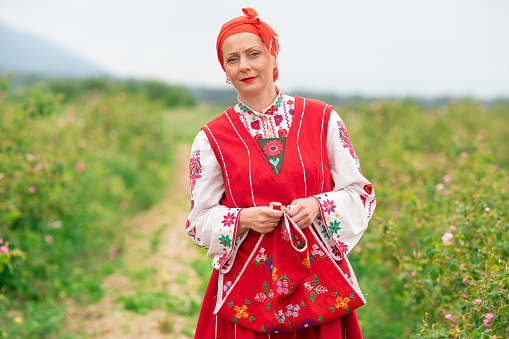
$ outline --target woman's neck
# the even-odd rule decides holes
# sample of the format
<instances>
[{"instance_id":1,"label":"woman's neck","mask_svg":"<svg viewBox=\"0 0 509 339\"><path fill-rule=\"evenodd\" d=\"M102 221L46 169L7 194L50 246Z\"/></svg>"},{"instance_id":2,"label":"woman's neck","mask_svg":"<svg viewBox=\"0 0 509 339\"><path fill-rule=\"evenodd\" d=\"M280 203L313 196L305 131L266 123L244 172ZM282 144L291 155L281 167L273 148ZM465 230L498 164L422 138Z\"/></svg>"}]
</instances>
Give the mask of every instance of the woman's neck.
<instances>
[{"instance_id":1,"label":"woman's neck","mask_svg":"<svg viewBox=\"0 0 509 339\"><path fill-rule=\"evenodd\" d=\"M259 93L256 95L251 95L248 93L238 93L239 99L246 105L253 110L260 113L274 102L278 94L278 89L273 83L272 86L263 91L263 93Z\"/></svg>"}]
</instances>

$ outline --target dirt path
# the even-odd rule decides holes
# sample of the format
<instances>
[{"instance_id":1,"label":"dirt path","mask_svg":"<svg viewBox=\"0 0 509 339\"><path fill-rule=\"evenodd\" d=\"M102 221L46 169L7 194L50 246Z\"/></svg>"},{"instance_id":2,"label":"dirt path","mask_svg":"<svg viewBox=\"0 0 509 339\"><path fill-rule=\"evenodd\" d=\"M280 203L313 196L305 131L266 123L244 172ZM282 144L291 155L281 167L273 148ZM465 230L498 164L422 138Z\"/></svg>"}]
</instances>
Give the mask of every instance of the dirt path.
<instances>
[{"instance_id":1,"label":"dirt path","mask_svg":"<svg viewBox=\"0 0 509 339\"><path fill-rule=\"evenodd\" d=\"M126 239L125 250L122 255L125 267L106 277L102 284L105 296L100 302L82 307L70 304L68 310L69 325L65 332L80 337L99 338L189 338L193 334L194 324L192 316L182 316L168 308L168 302L164 307L158 304L159 300L170 300L174 296L190 298L199 304L199 280L195 271L190 267L190 262L203 257L196 249L183 230L189 209L188 200L188 162L190 149L190 145L179 145L173 178L173 185L170 193L166 199L153 208L138 215L126 224L129 229ZM127 310L126 304L134 308L148 304L150 309L143 314ZM124 302L118 300L119 296L124 298ZM156 298L150 301L147 296Z\"/></svg>"}]
</instances>

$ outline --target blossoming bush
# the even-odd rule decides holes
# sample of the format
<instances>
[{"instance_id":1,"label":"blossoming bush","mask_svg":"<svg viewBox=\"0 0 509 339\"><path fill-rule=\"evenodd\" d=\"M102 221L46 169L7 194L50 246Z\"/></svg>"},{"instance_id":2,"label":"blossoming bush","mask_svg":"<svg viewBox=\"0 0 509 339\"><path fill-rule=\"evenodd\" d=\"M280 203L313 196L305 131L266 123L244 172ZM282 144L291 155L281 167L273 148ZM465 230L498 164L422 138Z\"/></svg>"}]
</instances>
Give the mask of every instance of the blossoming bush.
<instances>
[{"instance_id":1,"label":"blossoming bush","mask_svg":"<svg viewBox=\"0 0 509 339\"><path fill-rule=\"evenodd\" d=\"M122 249L122 220L136 211L146 208L161 198L170 181L169 173L176 142L183 132L179 131L164 103L147 99L143 93L124 93L110 86L108 93L93 89L63 104L61 94L50 92L44 85L36 85L20 98L5 91L0 94L0 235L3 242L0 246L0 338L4 332L10 337L54 337L64 319L60 304L68 295L80 299L93 299L101 296L100 277L113 269L114 258Z\"/></svg>"},{"instance_id":2,"label":"blossoming bush","mask_svg":"<svg viewBox=\"0 0 509 339\"><path fill-rule=\"evenodd\" d=\"M9 242L4 240L3 238L0 238L0 273L7 267L12 273L12 269L13 271L12 262L13 258L19 257L24 258L24 254L21 250L14 248L15 249L9 248Z\"/></svg>"},{"instance_id":3,"label":"blossoming bush","mask_svg":"<svg viewBox=\"0 0 509 339\"><path fill-rule=\"evenodd\" d=\"M507 124L501 124L509 118L509 109L502 105L487 108L474 102L458 102L424 114L416 104L397 102L387 102L343 112L345 123L351 122L349 131L360 158L363 171L373 182L378 202L377 210L368 230L355 251L349 257L360 278L360 282L369 304L358 310L365 336L381 338L467 338L509 337L507 266L506 261L509 254L507 192L509 181L507 171L508 162L502 145L509 145Z\"/></svg>"}]
</instances>

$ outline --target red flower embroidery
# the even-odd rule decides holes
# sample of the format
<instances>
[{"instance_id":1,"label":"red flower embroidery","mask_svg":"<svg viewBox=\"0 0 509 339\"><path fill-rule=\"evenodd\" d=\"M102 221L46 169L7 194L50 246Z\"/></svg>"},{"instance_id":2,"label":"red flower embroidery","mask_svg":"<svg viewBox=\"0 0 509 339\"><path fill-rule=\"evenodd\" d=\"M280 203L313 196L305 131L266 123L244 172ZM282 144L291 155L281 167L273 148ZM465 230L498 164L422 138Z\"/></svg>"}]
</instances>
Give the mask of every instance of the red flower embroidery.
<instances>
[{"instance_id":1,"label":"red flower embroidery","mask_svg":"<svg viewBox=\"0 0 509 339\"><path fill-rule=\"evenodd\" d=\"M351 148L353 147L349 137L348 133L344 124L342 121L338 121L337 124L338 124L339 132L340 139L342 140L344 144L343 145L344 148Z\"/></svg>"},{"instance_id":2,"label":"red flower embroidery","mask_svg":"<svg viewBox=\"0 0 509 339\"><path fill-rule=\"evenodd\" d=\"M283 149L283 147L282 143L276 140L273 140L265 145L263 149L263 153L267 156L275 156L279 154Z\"/></svg>"},{"instance_id":3,"label":"red flower embroidery","mask_svg":"<svg viewBox=\"0 0 509 339\"><path fill-rule=\"evenodd\" d=\"M334 202L327 199L322 204L323 208L324 206L324 210L326 213L330 213L335 211L335 207L337 207L332 203Z\"/></svg>"},{"instance_id":4,"label":"red flower embroidery","mask_svg":"<svg viewBox=\"0 0 509 339\"><path fill-rule=\"evenodd\" d=\"M347 245L342 242L338 240L336 240L336 242L339 246L339 250L344 254L347 254L348 250L348 245Z\"/></svg>"},{"instance_id":5,"label":"red flower embroidery","mask_svg":"<svg viewBox=\"0 0 509 339\"><path fill-rule=\"evenodd\" d=\"M272 106L263 113L266 115L273 115L276 111L277 113L277 109L274 105Z\"/></svg>"},{"instance_id":6,"label":"red flower embroidery","mask_svg":"<svg viewBox=\"0 0 509 339\"><path fill-rule=\"evenodd\" d=\"M222 222L224 225L224 227L229 227L234 224L235 220L235 216L234 213L228 213L225 217L224 215L224 220Z\"/></svg>"},{"instance_id":7,"label":"red flower embroidery","mask_svg":"<svg viewBox=\"0 0 509 339\"><path fill-rule=\"evenodd\" d=\"M363 187L364 189L367 194L371 194L373 189L371 184L367 184Z\"/></svg>"}]
</instances>

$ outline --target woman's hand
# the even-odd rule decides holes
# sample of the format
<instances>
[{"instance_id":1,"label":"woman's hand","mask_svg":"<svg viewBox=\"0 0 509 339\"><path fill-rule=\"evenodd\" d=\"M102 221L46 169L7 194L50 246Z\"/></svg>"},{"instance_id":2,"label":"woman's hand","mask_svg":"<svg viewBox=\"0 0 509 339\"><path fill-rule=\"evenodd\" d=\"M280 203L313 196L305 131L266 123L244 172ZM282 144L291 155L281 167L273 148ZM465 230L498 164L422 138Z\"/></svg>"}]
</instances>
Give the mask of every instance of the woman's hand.
<instances>
[{"instance_id":1,"label":"woman's hand","mask_svg":"<svg viewBox=\"0 0 509 339\"><path fill-rule=\"evenodd\" d=\"M290 207L287 211L288 216L290 217L299 228L303 229L311 225L315 218L319 216L320 208L317 201L313 198L302 198L292 201Z\"/></svg>"},{"instance_id":2,"label":"woman's hand","mask_svg":"<svg viewBox=\"0 0 509 339\"><path fill-rule=\"evenodd\" d=\"M275 227L278 223L283 215L283 212L279 210L275 210L267 206L260 207L252 207L241 210L237 227L238 234L242 233L249 229L253 230L260 233L268 233L273 231Z\"/></svg>"}]
</instances>

